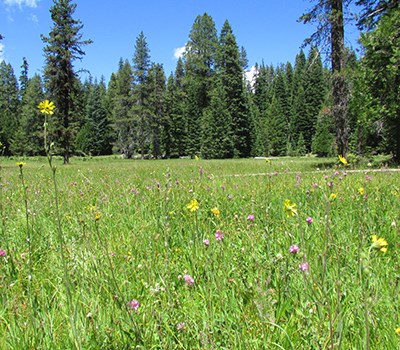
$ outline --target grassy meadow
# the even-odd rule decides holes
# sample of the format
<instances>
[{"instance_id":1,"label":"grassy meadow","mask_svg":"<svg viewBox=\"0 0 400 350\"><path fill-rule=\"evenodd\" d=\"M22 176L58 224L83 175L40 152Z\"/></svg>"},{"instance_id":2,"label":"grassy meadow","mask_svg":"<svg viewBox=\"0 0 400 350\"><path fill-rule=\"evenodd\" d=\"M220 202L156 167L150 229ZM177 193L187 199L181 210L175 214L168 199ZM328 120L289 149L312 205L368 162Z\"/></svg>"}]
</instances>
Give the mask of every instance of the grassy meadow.
<instances>
[{"instance_id":1,"label":"grassy meadow","mask_svg":"<svg viewBox=\"0 0 400 350\"><path fill-rule=\"evenodd\" d=\"M123 160L115 158L74 159L66 167L56 158L57 171L54 178L45 158L28 158L18 165L15 159L1 159L0 299L0 349L347 349L400 349L399 257L400 213L400 172L376 169L373 165L362 171L354 171L352 164L344 165L333 159L309 158L218 160L189 159L153 161Z\"/></svg>"}]
</instances>

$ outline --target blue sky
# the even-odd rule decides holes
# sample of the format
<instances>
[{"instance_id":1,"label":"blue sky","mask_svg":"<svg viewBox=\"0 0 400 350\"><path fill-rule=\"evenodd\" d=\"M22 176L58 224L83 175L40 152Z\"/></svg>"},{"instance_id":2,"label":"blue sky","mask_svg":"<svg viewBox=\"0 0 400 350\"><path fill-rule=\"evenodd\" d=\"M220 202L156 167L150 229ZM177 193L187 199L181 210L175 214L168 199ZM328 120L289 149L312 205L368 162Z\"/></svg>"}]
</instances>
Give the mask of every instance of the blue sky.
<instances>
[{"instance_id":1,"label":"blue sky","mask_svg":"<svg viewBox=\"0 0 400 350\"><path fill-rule=\"evenodd\" d=\"M305 0L113 0L75 0L77 7L73 18L81 20L84 25L82 32L84 39L93 39L93 44L85 47L86 54L81 62L75 62L76 69L83 68L89 70L93 77L99 78L103 75L108 83L111 73L117 71L119 58L132 60L136 38L142 30L149 46L151 61L163 64L167 76L175 69L176 61L175 53L184 46L196 16L206 12L213 18L219 33L223 23L227 18L231 25L239 46L244 46L247 52L250 66L263 61L267 64L277 65L288 61L293 62L303 40L313 32L314 27L296 22L302 13L310 8L310 2ZM43 45L39 34L48 35L52 25L49 10L54 1L49 0L0 0L0 33L5 37L1 43L0 57L13 66L16 76L19 76L23 56L28 60L30 77L35 73L40 74L44 66ZM358 34L353 28L347 31L347 44L355 46ZM82 74L83 79L88 75Z\"/></svg>"}]
</instances>

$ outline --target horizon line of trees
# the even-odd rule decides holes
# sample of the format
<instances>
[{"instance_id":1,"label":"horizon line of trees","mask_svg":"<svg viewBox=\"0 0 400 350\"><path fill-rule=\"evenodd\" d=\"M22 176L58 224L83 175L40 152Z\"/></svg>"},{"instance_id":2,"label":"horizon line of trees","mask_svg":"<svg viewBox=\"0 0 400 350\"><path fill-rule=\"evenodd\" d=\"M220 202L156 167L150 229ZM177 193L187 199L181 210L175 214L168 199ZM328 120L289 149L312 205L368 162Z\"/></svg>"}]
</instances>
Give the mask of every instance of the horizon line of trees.
<instances>
[{"instance_id":1,"label":"horizon line of trees","mask_svg":"<svg viewBox=\"0 0 400 350\"><path fill-rule=\"evenodd\" d=\"M397 161L400 156L400 104L399 41L400 16L398 7L393 6L381 11L374 22L361 22L367 27L360 39L364 52L360 59L349 49L342 50L340 76L343 81L341 93L346 101L343 131L337 121L337 104L342 102L335 94L338 73L324 67L320 52L316 46L311 46L307 54L301 48L293 65L289 62L275 66L258 63L253 81L247 81L245 74L248 67L245 48L238 45L232 28L227 19L218 34L213 19L207 13L197 16L190 32L183 57L178 59L175 71L166 77L162 64L152 62L145 35L142 31L137 37L131 60L121 58L108 83L103 79L87 79L82 82L74 70L73 61L84 56L83 46L92 42L82 39L80 31L84 25L72 17L76 6L69 0L55 0L50 11L54 25L47 37L43 36L45 60L44 76L28 77L29 64L24 57L19 78L15 74L13 67L4 61L0 63L0 138L4 155L44 155L43 120L37 108L38 103L45 98L52 100L57 108L49 123L49 138L54 144L54 152L63 156L67 164L71 155L95 155L120 154L128 158L173 158L200 155L205 158L222 158L264 156L304 155L311 152L323 157L348 152L360 154L391 153ZM345 131L346 140L341 140Z\"/></svg>"}]
</instances>

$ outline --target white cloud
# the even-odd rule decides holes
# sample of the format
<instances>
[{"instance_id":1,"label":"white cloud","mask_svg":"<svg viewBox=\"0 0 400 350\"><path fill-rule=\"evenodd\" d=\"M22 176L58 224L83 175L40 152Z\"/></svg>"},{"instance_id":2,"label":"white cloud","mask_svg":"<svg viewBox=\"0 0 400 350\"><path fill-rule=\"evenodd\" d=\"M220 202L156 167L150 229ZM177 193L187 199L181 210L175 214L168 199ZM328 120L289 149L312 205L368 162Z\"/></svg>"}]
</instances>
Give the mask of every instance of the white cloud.
<instances>
[{"instance_id":1,"label":"white cloud","mask_svg":"<svg viewBox=\"0 0 400 350\"><path fill-rule=\"evenodd\" d=\"M0 61L1 63L4 59L3 52L4 48L4 44L0 43Z\"/></svg>"},{"instance_id":2,"label":"white cloud","mask_svg":"<svg viewBox=\"0 0 400 350\"><path fill-rule=\"evenodd\" d=\"M4 0L4 3L9 6L12 6L17 5L20 7L25 6L33 8L37 7L37 0Z\"/></svg>"},{"instance_id":3,"label":"white cloud","mask_svg":"<svg viewBox=\"0 0 400 350\"><path fill-rule=\"evenodd\" d=\"M174 57L177 59L181 58L185 52L186 50L186 46L185 46L178 48L174 49Z\"/></svg>"},{"instance_id":4,"label":"white cloud","mask_svg":"<svg viewBox=\"0 0 400 350\"><path fill-rule=\"evenodd\" d=\"M255 82L255 78L257 74L257 70L255 66L252 66L250 69L245 72L245 75L248 82L253 86L254 82Z\"/></svg>"},{"instance_id":5,"label":"white cloud","mask_svg":"<svg viewBox=\"0 0 400 350\"><path fill-rule=\"evenodd\" d=\"M34 23L38 23L38 19L36 15L32 14L31 14L29 19Z\"/></svg>"}]
</instances>

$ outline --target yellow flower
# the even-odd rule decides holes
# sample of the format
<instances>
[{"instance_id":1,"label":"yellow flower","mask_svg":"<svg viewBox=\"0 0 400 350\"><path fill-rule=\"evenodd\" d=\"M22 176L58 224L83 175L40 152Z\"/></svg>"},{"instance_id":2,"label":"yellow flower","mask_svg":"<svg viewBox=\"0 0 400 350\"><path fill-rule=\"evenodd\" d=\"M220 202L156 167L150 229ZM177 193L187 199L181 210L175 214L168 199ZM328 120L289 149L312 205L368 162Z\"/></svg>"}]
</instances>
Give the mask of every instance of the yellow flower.
<instances>
[{"instance_id":1,"label":"yellow flower","mask_svg":"<svg viewBox=\"0 0 400 350\"><path fill-rule=\"evenodd\" d=\"M214 216L218 217L220 214L220 210L216 207L215 207L212 209L211 210L214 215Z\"/></svg>"},{"instance_id":2,"label":"yellow flower","mask_svg":"<svg viewBox=\"0 0 400 350\"><path fill-rule=\"evenodd\" d=\"M196 154L195 156L195 160L198 161L199 159L199 158Z\"/></svg>"},{"instance_id":3,"label":"yellow flower","mask_svg":"<svg viewBox=\"0 0 400 350\"><path fill-rule=\"evenodd\" d=\"M329 199L331 201L335 200L337 197L338 196L334 193L331 193Z\"/></svg>"},{"instance_id":4,"label":"yellow flower","mask_svg":"<svg viewBox=\"0 0 400 350\"><path fill-rule=\"evenodd\" d=\"M267 158L265 160L267 164L271 163L271 160Z\"/></svg>"},{"instance_id":5,"label":"yellow flower","mask_svg":"<svg viewBox=\"0 0 400 350\"><path fill-rule=\"evenodd\" d=\"M359 195L364 195L365 193L365 189L362 187L358 189L358 192L361 194Z\"/></svg>"},{"instance_id":6,"label":"yellow flower","mask_svg":"<svg viewBox=\"0 0 400 350\"><path fill-rule=\"evenodd\" d=\"M395 328L395 333L398 335L400 335L400 327L396 327L398 328Z\"/></svg>"},{"instance_id":7,"label":"yellow flower","mask_svg":"<svg viewBox=\"0 0 400 350\"><path fill-rule=\"evenodd\" d=\"M199 208L199 204L197 200L195 199L194 199L187 205L187 209L191 210L190 211L190 212L194 212L198 210Z\"/></svg>"},{"instance_id":8,"label":"yellow flower","mask_svg":"<svg viewBox=\"0 0 400 350\"><path fill-rule=\"evenodd\" d=\"M39 103L38 107L41 113L45 114L49 114L50 115L54 113L54 109L56 108L53 102L51 102L48 100L44 100Z\"/></svg>"},{"instance_id":9,"label":"yellow flower","mask_svg":"<svg viewBox=\"0 0 400 350\"><path fill-rule=\"evenodd\" d=\"M288 199L284 201L284 210L288 217L289 216L297 216L298 214L296 207L297 205L289 200L290 199Z\"/></svg>"},{"instance_id":10,"label":"yellow flower","mask_svg":"<svg viewBox=\"0 0 400 350\"><path fill-rule=\"evenodd\" d=\"M101 220L100 219L102 215L101 212L96 212L95 217L95 221Z\"/></svg>"},{"instance_id":11,"label":"yellow flower","mask_svg":"<svg viewBox=\"0 0 400 350\"><path fill-rule=\"evenodd\" d=\"M388 242L383 238L379 237L379 239L377 235L372 235L372 243L371 248L375 249L383 253L386 253L387 251Z\"/></svg>"},{"instance_id":12,"label":"yellow flower","mask_svg":"<svg viewBox=\"0 0 400 350\"><path fill-rule=\"evenodd\" d=\"M17 165L21 168L27 163L23 162L16 162L16 166Z\"/></svg>"},{"instance_id":13,"label":"yellow flower","mask_svg":"<svg viewBox=\"0 0 400 350\"><path fill-rule=\"evenodd\" d=\"M341 155L338 155L339 160L342 164L347 165L348 163L346 159L346 158Z\"/></svg>"}]
</instances>

